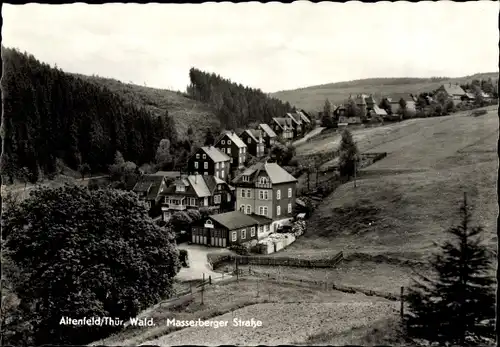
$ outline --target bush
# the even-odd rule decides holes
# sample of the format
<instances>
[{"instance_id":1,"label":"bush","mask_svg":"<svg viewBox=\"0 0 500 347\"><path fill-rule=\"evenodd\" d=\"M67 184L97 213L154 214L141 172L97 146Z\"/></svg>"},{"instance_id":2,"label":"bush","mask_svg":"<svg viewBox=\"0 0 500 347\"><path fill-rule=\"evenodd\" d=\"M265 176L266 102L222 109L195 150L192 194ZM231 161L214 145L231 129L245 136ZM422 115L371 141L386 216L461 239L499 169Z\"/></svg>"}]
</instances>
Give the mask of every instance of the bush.
<instances>
[{"instance_id":1,"label":"bush","mask_svg":"<svg viewBox=\"0 0 500 347\"><path fill-rule=\"evenodd\" d=\"M188 254L187 250L185 250L181 249L180 251L179 249L179 260L181 264L181 266L186 267L188 267Z\"/></svg>"},{"instance_id":2,"label":"bush","mask_svg":"<svg viewBox=\"0 0 500 347\"><path fill-rule=\"evenodd\" d=\"M241 255L245 256L250 254L249 249L243 245L241 244L234 244L230 246L229 249L233 251L239 255Z\"/></svg>"}]
</instances>

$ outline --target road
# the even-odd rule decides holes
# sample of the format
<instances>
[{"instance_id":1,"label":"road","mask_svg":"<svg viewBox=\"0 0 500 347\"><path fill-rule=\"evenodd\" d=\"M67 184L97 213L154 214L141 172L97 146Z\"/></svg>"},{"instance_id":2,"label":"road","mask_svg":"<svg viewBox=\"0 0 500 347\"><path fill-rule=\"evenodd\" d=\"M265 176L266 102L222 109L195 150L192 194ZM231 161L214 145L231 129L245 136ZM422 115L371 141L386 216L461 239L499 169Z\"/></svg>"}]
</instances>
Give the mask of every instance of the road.
<instances>
[{"instance_id":1,"label":"road","mask_svg":"<svg viewBox=\"0 0 500 347\"><path fill-rule=\"evenodd\" d=\"M302 138L298 140L293 142L293 145L296 146L301 144L305 142L309 139L320 134L325 128L323 127L317 127L308 133Z\"/></svg>"},{"instance_id":2,"label":"road","mask_svg":"<svg viewBox=\"0 0 500 347\"><path fill-rule=\"evenodd\" d=\"M200 245L179 244L177 248L187 250L190 268L181 268L180 272L177 274L176 278L181 281L201 280L204 273L207 280L210 275L214 282L221 280L221 273L216 272L211 269L207 257L208 253L227 252L227 249L215 248L210 248ZM224 278L229 278L229 275L224 275Z\"/></svg>"}]
</instances>

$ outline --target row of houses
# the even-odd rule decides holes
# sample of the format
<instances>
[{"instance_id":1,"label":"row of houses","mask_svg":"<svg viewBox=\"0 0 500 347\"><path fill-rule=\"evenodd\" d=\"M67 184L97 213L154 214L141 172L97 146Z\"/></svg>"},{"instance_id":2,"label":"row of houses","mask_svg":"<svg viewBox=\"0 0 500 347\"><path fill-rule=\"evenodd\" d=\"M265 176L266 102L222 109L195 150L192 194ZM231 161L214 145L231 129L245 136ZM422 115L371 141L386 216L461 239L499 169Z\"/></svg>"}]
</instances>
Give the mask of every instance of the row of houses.
<instances>
[{"instance_id":1,"label":"row of houses","mask_svg":"<svg viewBox=\"0 0 500 347\"><path fill-rule=\"evenodd\" d=\"M349 99L354 101L354 102L360 110L362 115L369 119L376 117L380 117L384 119L390 119L391 117L386 110L379 107L379 104L373 95L359 94L353 97L349 95ZM455 106L461 103L469 104L475 102L475 94L470 90L464 90L457 84L448 83L440 86L435 92L444 92L453 102ZM396 96L382 98L381 101L385 100L390 109L392 115L397 115L400 110L400 102L404 99L406 110L413 113L417 112L417 96L412 94L401 94ZM333 106L333 116L339 124L360 124L362 121L361 117L349 117L346 106L344 105ZM493 99L492 95L481 91L482 98L487 102ZM435 101L428 95L426 102L430 104Z\"/></svg>"},{"instance_id":2,"label":"row of houses","mask_svg":"<svg viewBox=\"0 0 500 347\"><path fill-rule=\"evenodd\" d=\"M149 203L150 208L160 207L162 220L168 221L174 213L193 209L208 208L212 213L207 219L192 226L191 233L191 242L220 247L265 237L293 219L296 197L297 179L276 163L270 163L263 159L280 136L286 143L302 136L311 129L311 119L303 110L288 114L282 118L273 118L272 125L259 124L257 129L246 129L238 135L233 131L224 132L215 142L214 146L203 146L197 149L188 160L184 171L176 172L160 171L154 174L144 175L132 190ZM248 153L262 160L246 168Z\"/></svg>"}]
</instances>

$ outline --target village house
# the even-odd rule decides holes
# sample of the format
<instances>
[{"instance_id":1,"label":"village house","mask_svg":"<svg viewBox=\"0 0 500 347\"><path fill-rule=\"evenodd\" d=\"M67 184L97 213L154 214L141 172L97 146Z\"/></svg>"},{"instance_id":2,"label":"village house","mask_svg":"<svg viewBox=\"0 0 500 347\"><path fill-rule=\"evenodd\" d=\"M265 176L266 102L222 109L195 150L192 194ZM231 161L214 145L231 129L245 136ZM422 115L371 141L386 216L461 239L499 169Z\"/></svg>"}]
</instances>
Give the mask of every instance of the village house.
<instances>
[{"instance_id":1,"label":"village house","mask_svg":"<svg viewBox=\"0 0 500 347\"><path fill-rule=\"evenodd\" d=\"M347 109L344 105L340 105L334 109L333 114L334 121L336 120L339 126L351 125L356 124L361 124L362 122L361 117L357 116L358 117L349 117L347 113Z\"/></svg>"},{"instance_id":2,"label":"village house","mask_svg":"<svg viewBox=\"0 0 500 347\"><path fill-rule=\"evenodd\" d=\"M187 167L187 174L196 174L211 175L224 180L228 180L230 177L230 157L222 152L217 148L213 146L206 146L198 148L195 152L188 160Z\"/></svg>"},{"instance_id":3,"label":"village house","mask_svg":"<svg viewBox=\"0 0 500 347\"><path fill-rule=\"evenodd\" d=\"M201 221L194 224L191 228L191 239L192 243L212 246L217 247L227 247L235 244L239 244L253 240L257 240L262 238L269 234L270 226L272 222L271 219L253 214L247 215L239 211L233 211L224 213L212 215Z\"/></svg>"},{"instance_id":4,"label":"village house","mask_svg":"<svg viewBox=\"0 0 500 347\"><path fill-rule=\"evenodd\" d=\"M261 130L251 129L247 129L242 132L239 136L247 146L248 153L254 156L259 158L265 156L265 144L263 136Z\"/></svg>"},{"instance_id":5,"label":"village house","mask_svg":"<svg viewBox=\"0 0 500 347\"><path fill-rule=\"evenodd\" d=\"M304 133L306 133L312 130L313 126L313 121L311 117L306 111L302 109L299 109L295 112L300 115L303 125Z\"/></svg>"},{"instance_id":6,"label":"village house","mask_svg":"<svg viewBox=\"0 0 500 347\"><path fill-rule=\"evenodd\" d=\"M225 154L230 157L230 165L232 170L240 169L243 168L246 161L247 146L237 134L233 131L226 131L218 140L215 145L219 150Z\"/></svg>"},{"instance_id":7,"label":"village house","mask_svg":"<svg viewBox=\"0 0 500 347\"><path fill-rule=\"evenodd\" d=\"M297 180L279 165L275 163L260 162L248 168L233 180L233 184L236 190L236 209L249 215L253 213L273 219L272 228L274 232L278 227L289 223L293 216L295 203L297 184Z\"/></svg>"},{"instance_id":8,"label":"village house","mask_svg":"<svg viewBox=\"0 0 500 347\"><path fill-rule=\"evenodd\" d=\"M466 96L466 92L457 84L447 83L449 84L444 84L439 87L436 91L438 92L441 91L445 92L447 96L451 98L454 104L456 105L462 101L462 98Z\"/></svg>"},{"instance_id":9,"label":"village house","mask_svg":"<svg viewBox=\"0 0 500 347\"><path fill-rule=\"evenodd\" d=\"M259 130L263 131L261 133L263 137L266 149L269 150L271 149L277 139L277 135L270 126L264 123L261 124L259 124L258 130Z\"/></svg>"},{"instance_id":10,"label":"village house","mask_svg":"<svg viewBox=\"0 0 500 347\"><path fill-rule=\"evenodd\" d=\"M291 118L285 117L280 117L276 118L277 117L273 118L273 124L275 133L282 138L285 142L285 144L290 144L294 137L293 127Z\"/></svg>"},{"instance_id":11,"label":"village house","mask_svg":"<svg viewBox=\"0 0 500 347\"><path fill-rule=\"evenodd\" d=\"M162 206L161 208L164 221L168 221L174 212L192 209L198 209L204 207L210 208L217 213L234 210L234 189L228 183L217 177L212 175L183 175L177 178L174 183L164 189L160 194Z\"/></svg>"},{"instance_id":12,"label":"village house","mask_svg":"<svg viewBox=\"0 0 500 347\"><path fill-rule=\"evenodd\" d=\"M148 204L149 208L152 208L159 203L160 199L160 193L165 190L167 186L164 175L148 174L142 176L138 182L133 186L132 191L136 193L142 201L144 201Z\"/></svg>"},{"instance_id":13,"label":"village house","mask_svg":"<svg viewBox=\"0 0 500 347\"><path fill-rule=\"evenodd\" d=\"M286 117L290 118L292 122L291 122L293 133L293 137L294 139L302 137L305 133L305 130L303 126L303 121L300 114L298 113L288 113L287 112Z\"/></svg>"},{"instance_id":14,"label":"village house","mask_svg":"<svg viewBox=\"0 0 500 347\"><path fill-rule=\"evenodd\" d=\"M416 101L414 96L410 94L402 94L404 95L400 95L386 98L390 105L392 114L396 115L401 113L401 107L400 102L402 98L405 101L406 105L406 109L410 112L416 112Z\"/></svg>"}]
</instances>

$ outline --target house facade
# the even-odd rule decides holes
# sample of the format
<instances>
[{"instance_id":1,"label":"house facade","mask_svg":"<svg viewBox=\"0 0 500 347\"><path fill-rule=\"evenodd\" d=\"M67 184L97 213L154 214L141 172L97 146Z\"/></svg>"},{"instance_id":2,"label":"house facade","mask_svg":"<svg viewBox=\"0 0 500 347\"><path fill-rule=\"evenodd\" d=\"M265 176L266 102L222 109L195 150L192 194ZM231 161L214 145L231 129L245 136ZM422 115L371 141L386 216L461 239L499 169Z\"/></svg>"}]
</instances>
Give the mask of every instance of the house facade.
<instances>
[{"instance_id":1,"label":"house facade","mask_svg":"<svg viewBox=\"0 0 500 347\"><path fill-rule=\"evenodd\" d=\"M312 130L313 126L313 121L311 117L307 112L302 109L298 109L296 113L300 115L302 121L304 132L305 133L306 133Z\"/></svg>"},{"instance_id":2,"label":"house facade","mask_svg":"<svg viewBox=\"0 0 500 347\"><path fill-rule=\"evenodd\" d=\"M259 124L258 130L261 130L261 133L263 137L265 145L265 148L269 151L274 144L277 139L277 135L274 131L268 124L262 123L263 124Z\"/></svg>"},{"instance_id":3,"label":"house facade","mask_svg":"<svg viewBox=\"0 0 500 347\"><path fill-rule=\"evenodd\" d=\"M188 160L187 167L187 174L198 174L214 176L223 180L230 180L230 157L222 152L217 148L213 146L200 147Z\"/></svg>"},{"instance_id":4,"label":"house facade","mask_svg":"<svg viewBox=\"0 0 500 347\"><path fill-rule=\"evenodd\" d=\"M215 146L217 148L223 153L227 155L230 159L230 166L232 170L240 169L243 168L246 161L247 146L236 133L230 131L223 134L216 143Z\"/></svg>"},{"instance_id":5,"label":"house facade","mask_svg":"<svg viewBox=\"0 0 500 347\"><path fill-rule=\"evenodd\" d=\"M286 115L291 121L293 136L294 139L302 137L304 135L305 131L302 119L299 113L287 113Z\"/></svg>"},{"instance_id":6,"label":"house facade","mask_svg":"<svg viewBox=\"0 0 500 347\"><path fill-rule=\"evenodd\" d=\"M239 136L243 142L247 145L247 149L248 153L254 156L259 158L265 156L265 144L263 136L261 130L252 129L248 129L243 131Z\"/></svg>"},{"instance_id":7,"label":"house facade","mask_svg":"<svg viewBox=\"0 0 500 347\"><path fill-rule=\"evenodd\" d=\"M204 207L210 208L219 213L234 210L234 205L235 201L233 189L229 184L221 179L211 175L201 175L184 175L177 178L174 183L169 186L160 193L162 206L162 215L164 221L168 221L173 213L180 211L185 211L191 209L198 209Z\"/></svg>"},{"instance_id":8,"label":"house facade","mask_svg":"<svg viewBox=\"0 0 500 347\"><path fill-rule=\"evenodd\" d=\"M191 241L196 244L209 245L215 247L227 247L235 244L239 244L253 240L257 240L263 237L268 231L272 222L269 218L253 215L247 215L238 211L233 211L225 213L212 215L192 226L191 231Z\"/></svg>"},{"instance_id":9,"label":"house facade","mask_svg":"<svg viewBox=\"0 0 500 347\"><path fill-rule=\"evenodd\" d=\"M290 118L284 117L279 117L277 118L273 118L273 129L276 134L284 140L286 144L290 144L293 139L294 134L293 130L292 121Z\"/></svg>"},{"instance_id":10,"label":"house facade","mask_svg":"<svg viewBox=\"0 0 500 347\"><path fill-rule=\"evenodd\" d=\"M453 102L456 105L462 101L462 98L466 96L466 92L457 84L447 83L449 84L444 84L440 86L437 90L437 92L442 91L446 93L446 94Z\"/></svg>"},{"instance_id":11,"label":"house facade","mask_svg":"<svg viewBox=\"0 0 500 347\"><path fill-rule=\"evenodd\" d=\"M233 185L235 186L236 202L236 209L248 215L255 214L269 218L273 220L271 231L275 231L278 227L289 223L293 217L296 196L297 180L285 170L276 163L261 162L251 166L233 180Z\"/></svg>"}]
</instances>

